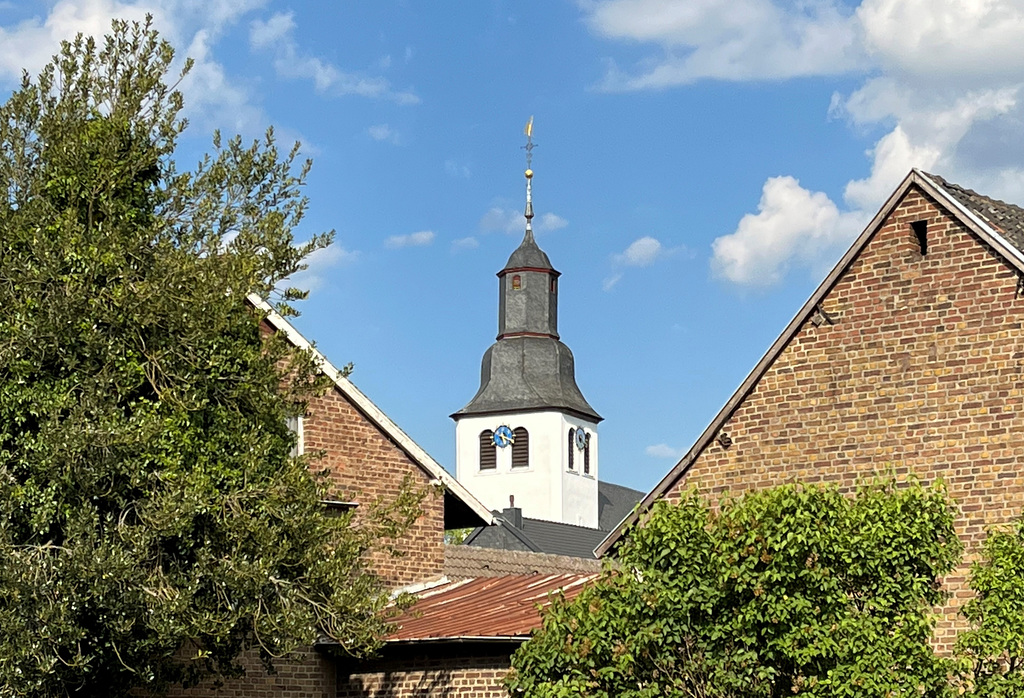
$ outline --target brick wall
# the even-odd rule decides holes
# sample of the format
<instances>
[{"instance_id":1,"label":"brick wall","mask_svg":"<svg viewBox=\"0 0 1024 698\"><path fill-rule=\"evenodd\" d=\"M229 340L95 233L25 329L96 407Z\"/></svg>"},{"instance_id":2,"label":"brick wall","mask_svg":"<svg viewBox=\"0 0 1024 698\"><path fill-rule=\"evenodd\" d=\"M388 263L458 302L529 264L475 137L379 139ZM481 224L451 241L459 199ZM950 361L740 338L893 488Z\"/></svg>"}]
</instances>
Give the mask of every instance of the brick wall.
<instances>
[{"instance_id":1,"label":"brick wall","mask_svg":"<svg viewBox=\"0 0 1024 698\"><path fill-rule=\"evenodd\" d=\"M509 698L502 682L510 667L509 653L486 656L410 657L382 661L361 667L351 673L341 670L338 676L337 698Z\"/></svg>"},{"instance_id":2,"label":"brick wall","mask_svg":"<svg viewBox=\"0 0 1024 698\"><path fill-rule=\"evenodd\" d=\"M983 538L986 525L1006 523L1020 514L1024 487L1024 385L1024 298L1018 298L1016 273L995 252L915 188L911 190L820 304L836 321L835 325L805 323L721 429L733 440L728 449L712 441L668 496L677 497L681 488L697 485L705 494L735 493L788 481L835 482L849 488L859 478L890 467L902 476L911 472L927 482L943 477L961 510L957 529L971 553ZM954 594L937 631L936 645L946 651L960 622L956 612L970 592L965 587L966 564L945 580ZM928 220L928 252L923 257L910 222Z\"/></svg>"},{"instance_id":3,"label":"brick wall","mask_svg":"<svg viewBox=\"0 0 1024 698\"><path fill-rule=\"evenodd\" d=\"M168 693L169 698L335 698L337 691L334 661L309 648L295 653L286 660L275 661L275 673L269 674L265 671L255 651L245 654L241 661L246 670L246 677L228 680L219 689L210 684L205 684L189 690L176 689Z\"/></svg>"},{"instance_id":4,"label":"brick wall","mask_svg":"<svg viewBox=\"0 0 1024 698\"><path fill-rule=\"evenodd\" d=\"M417 487L430 487L430 477L338 391L333 389L326 394L313 400L304 422L305 450L324 450L327 456L316 463L315 467L328 469L338 499L358 502L363 508L375 499L393 497L407 475L411 475ZM438 578L443 574L444 558L444 503L440 491L431 489L421 506L422 516L397 545L402 557L378 556L373 560L374 569L391 583L400 586Z\"/></svg>"}]
</instances>

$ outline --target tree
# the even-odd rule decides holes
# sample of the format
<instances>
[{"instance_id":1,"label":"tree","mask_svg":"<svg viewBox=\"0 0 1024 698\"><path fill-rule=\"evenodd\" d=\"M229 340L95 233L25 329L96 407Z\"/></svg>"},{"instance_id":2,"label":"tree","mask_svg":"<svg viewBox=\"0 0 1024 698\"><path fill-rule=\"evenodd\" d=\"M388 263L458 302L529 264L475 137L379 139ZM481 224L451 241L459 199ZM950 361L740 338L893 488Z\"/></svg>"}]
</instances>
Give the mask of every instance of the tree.
<instances>
[{"instance_id":1,"label":"tree","mask_svg":"<svg viewBox=\"0 0 1024 698\"><path fill-rule=\"evenodd\" d=\"M577 696L672 697L891 696L945 696L952 663L934 655L928 643L933 625L931 608L944 599L938 579L953 568L962 548L953 528L954 513L943 487L885 480L863 485L849 498L833 487L787 485L723 501L717 511L692 491L675 504L658 503L643 524L627 532L615 566L607 566L596 582L570 601L556 600L546 613L543 628L516 652L508 684L513 695L536 697Z\"/></svg>"},{"instance_id":2,"label":"tree","mask_svg":"<svg viewBox=\"0 0 1024 698\"><path fill-rule=\"evenodd\" d=\"M980 698L1013 698L1024 694L1024 519L1020 519L1013 526L994 529L987 536L978 559L972 564L970 586L977 594L964 606L963 613L971 625L958 638L958 650L967 661L965 680L972 693Z\"/></svg>"},{"instance_id":3,"label":"tree","mask_svg":"<svg viewBox=\"0 0 1024 698\"><path fill-rule=\"evenodd\" d=\"M291 457L295 438L286 425L325 384L310 354L297 351L282 338L261 331L261 314L244 302L250 293L273 298L286 315L301 291L277 291L313 251L330 243L330 232L297 245L292 235L307 205L301 191L310 163L297 164L297 147L281 155L270 131L261 143L214 139L214 150L192 172L178 172L172 155L183 128L181 96L166 80L174 52L147 24L116 23L101 47L82 36L67 44L34 81L28 77L0 110L0 179L7 185L0 206L0 676L1 696L116 695L238 672L237 655L256 646L266 662L321 635L336 639L352 654L373 648L385 629L388 591L363 565L368 550L415 519L420 494L407 487L394 500L365 508L356 526L350 516L325 516L326 481L310 473L311 456Z\"/></svg>"}]
</instances>

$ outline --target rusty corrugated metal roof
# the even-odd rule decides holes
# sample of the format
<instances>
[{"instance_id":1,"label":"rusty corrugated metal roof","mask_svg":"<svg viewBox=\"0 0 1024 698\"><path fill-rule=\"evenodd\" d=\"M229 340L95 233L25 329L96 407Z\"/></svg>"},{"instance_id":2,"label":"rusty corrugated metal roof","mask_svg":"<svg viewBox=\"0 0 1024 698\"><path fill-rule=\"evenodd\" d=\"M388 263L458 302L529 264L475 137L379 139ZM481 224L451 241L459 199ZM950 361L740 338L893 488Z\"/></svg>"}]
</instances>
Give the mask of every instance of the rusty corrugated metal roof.
<instances>
[{"instance_id":1,"label":"rusty corrugated metal roof","mask_svg":"<svg viewBox=\"0 0 1024 698\"><path fill-rule=\"evenodd\" d=\"M464 639L524 638L542 624L538 605L545 606L549 603L549 594L561 589L568 598L574 597L596 574L561 574L557 575L523 575L467 579L445 584L417 594L418 600L395 621L397 630L388 637L388 642L401 642Z\"/></svg>"}]
</instances>

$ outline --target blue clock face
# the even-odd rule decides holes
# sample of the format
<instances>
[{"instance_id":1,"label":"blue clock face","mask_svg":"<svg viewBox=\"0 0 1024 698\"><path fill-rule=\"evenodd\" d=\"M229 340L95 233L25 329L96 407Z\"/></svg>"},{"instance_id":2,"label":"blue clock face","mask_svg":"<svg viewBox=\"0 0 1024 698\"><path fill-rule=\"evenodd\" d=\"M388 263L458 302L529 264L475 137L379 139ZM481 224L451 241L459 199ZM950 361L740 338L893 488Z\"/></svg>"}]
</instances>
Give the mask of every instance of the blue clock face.
<instances>
[{"instance_id":1,"label":"blue clock face","mask_svg":"<svg viewBox=\"0 0 1024 698\"><path fill-rule=\"evenodd\" d=\"M583 428L577 428L575 435L575 441L577 449L582 450L585 448L587 440L587 434Z\"/></svg>"},{"instance_id":2,"label":"blue clock face","mask_svg":"<svg viewBox=\"0 0 1024 698\"><path fill-rule=\"evenodd\" d=\"M513 443L514 439L514 433L508 426L502 425L497 428L494 432L492 438L493 443L498 447L503 448Z\"/></svg>"}]
</instances>

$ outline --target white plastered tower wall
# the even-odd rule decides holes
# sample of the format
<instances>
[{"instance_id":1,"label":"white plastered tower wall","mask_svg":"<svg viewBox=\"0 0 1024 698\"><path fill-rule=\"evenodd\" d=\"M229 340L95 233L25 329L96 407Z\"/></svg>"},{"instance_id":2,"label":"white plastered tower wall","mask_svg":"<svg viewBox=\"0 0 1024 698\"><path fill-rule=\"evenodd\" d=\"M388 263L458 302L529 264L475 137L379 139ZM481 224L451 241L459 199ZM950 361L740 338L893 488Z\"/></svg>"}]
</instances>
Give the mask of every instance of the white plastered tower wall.
<instances>
[{"instance_id":1,"label":"white plastered tower wall","mask_svg":"<svg viewBox=\"0 0 1024 698\"><path fill-rule=\"evenodd\" d=\"M500 510L510 506L510 495L525 517L565 523L598 529L598 497L599 447L596 423L557 411L546 411L463 417L456 423L456 463L457 479L489 509ZM529 436L529 466L512 468L512 446L496 449L496 468L480 469L481 432L493 433L500 426L526 429ZM573 469L569 467L569 433L583 428L589 436L589 472L584 473L584 452L573 443Z\"/></svg>"}]
</instances>

